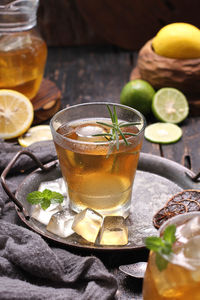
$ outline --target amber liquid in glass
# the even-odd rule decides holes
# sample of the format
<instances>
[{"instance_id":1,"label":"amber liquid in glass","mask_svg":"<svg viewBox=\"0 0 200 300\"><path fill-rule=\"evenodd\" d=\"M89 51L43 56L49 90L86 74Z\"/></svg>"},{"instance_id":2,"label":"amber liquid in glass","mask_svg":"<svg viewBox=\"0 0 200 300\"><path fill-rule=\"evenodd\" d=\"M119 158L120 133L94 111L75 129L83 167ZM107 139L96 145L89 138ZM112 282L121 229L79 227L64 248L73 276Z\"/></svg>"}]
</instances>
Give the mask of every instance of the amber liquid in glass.
<instances>
[{"instance_id":1,"label":"amber liquid in glass","mask_svg":"<svg viewBox=\"0 0 200 300\"><path fill-rule=\"evenodd\" d=\"M167 266L164 270L160 271L159 270L156 264L156 256L155 252L150 252L147 269L145 275L143 285L143 300L200 300L200 257L199 253L200 249L200 229L199 231L200 216L197 222L196 216L192 216L188 223L181 223L180 226L176 226L178 234L176 235L177 239L173 246L173 255L170 259Z\"/></svg>"},{"instance_id":2,"label":"amber liquid in glass","mask_svg":"<svg viewBox=\"0 0 200 300\"><path fill-rule=\"evenodd\" d=\"M18 91L24 94L30 99L34 98L37 93L41 83L43 76L44 68L46 60L47 52L47 48L45 42L38 36L33 34L31 30L26 32L13 33L0 36L0 89L13 89Z\"/></svg>"},{"instance_id":3,"label":"amber liquid in glass","mask_svg":"<svg viewBox=\"0 0 200 300\"><path fill-rule=\"evenodd\" d=\"M143 300L200 300L200 265L198 268L198 279L195 279L195 276L193 277L194 272L183 267L170 263L165 271L160 272L157 268L155 261L155 253L151 253L149 258L149 262L145 276L144 282L143 295Z\"/></svg>"},{"instance_id":4,"label":"amber liquid in glass","mask_svg":"<svg viewBox=\"0 0 200 300\"><path fill-rule=\"evenodd\" d=\"M72 140L65 143L55 143L58 156L63 176L68 186L68 191L72 210L79 211L88 207L94 209L104 215L120 215L127 217L126 207L130 206L133 181L137 166L142 142L138 142L134 137L128 147L121 140L119 151L115 147L108 156L109 147L109 143L105 143L106 139L103 137L96 137L92 136L88 137L79 136L78 132L83 129L87 131L87 128L97 127L96 120L80 120L73 123L66 124L58 128L57 132ZM134 133L138 132L137 128L133 126L125 130ZM73 140L83 142L87 142L85 145L73 144ZM109 128L101 126L101 130L108 132ZM102 146L100 145L96 146L94 141L103 142ZM108 123L108 120L101 119L101 121ZM89 142L92 142L91 146Z\"/></svg>"}]
</instances>

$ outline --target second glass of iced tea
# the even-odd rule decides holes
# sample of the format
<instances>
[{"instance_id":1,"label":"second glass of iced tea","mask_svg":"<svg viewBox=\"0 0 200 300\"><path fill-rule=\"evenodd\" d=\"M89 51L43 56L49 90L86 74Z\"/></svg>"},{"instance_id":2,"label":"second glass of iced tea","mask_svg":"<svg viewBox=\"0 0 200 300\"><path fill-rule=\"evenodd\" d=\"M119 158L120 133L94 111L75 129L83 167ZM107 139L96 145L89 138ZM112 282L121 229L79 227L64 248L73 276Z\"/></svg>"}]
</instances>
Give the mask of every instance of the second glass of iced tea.
<instances>
[{"instance_id":1,"label":"second glass of iced tea","mask_svg":"<svg viewBox=\"0 0 200 300\"><path fill-rule=\"evenodd\" d=\"M164 223L159 230L161 236L163 235L163 231L168 225L172 224L176 225L176 240L173 246L173 252L169 258L169 262L165 270L159 271L156 264L156 257L155 252L150 251L150 254L143 284L143 300L200 300L200 211L197 212L192 212L175 216Z\"/></svg>"},{"instance_id":2,"label":"second glass of iced tea","mask_svg":"<svg viewBox=\"0 0 200 300\"><path fill-rule=\"evenodd\" d=\"M86 208L90 208L95 210L103 215L120 215L124 217L128 216L130 208L133 182L138 162L140 151L142 145L145 123L144 117L137 111L131 108L118 104L98 102L77 105L69 107L58 112L52 119L50 124L57 153L63 177L67 185L71 209L78 212ZM111 132L111 127L98 123L112 124L109 114L108 105L111 111L115 108L119 121L124 124L128 122L134 122L138 124L120 128L124 132L128 146L120 135L119 137L118 148L115 142L108 141L104 134ZM125 134L127 132L134 134L134 136Z\"/></svg>"}]
</instances>

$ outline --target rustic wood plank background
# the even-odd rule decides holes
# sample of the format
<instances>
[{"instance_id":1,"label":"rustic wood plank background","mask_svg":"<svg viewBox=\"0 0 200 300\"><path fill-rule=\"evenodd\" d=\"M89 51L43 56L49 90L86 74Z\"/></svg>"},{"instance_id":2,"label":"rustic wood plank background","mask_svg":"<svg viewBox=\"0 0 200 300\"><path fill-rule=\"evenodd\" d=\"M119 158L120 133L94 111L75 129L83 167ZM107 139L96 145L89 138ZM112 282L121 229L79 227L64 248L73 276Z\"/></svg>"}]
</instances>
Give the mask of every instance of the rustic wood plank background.
<instances>
[{"instance_id":1,"label":"rustic wood plank background","mask_svg":"<svg viewBox=\"0 0 200 300\"><path fill-rule=\"evenodd\" d=\"M160 28L169 23L176 22L186 22L191 23L200 28L199 7L199 0L125 0L97 0L93 1L89 0L40 0L40 5L38 13L38 24L43 36L49 45L53 46L76 45L112 44L117 45L126 49L139 50L147 40L153 37Z\"/></svg>"}]
</instances>

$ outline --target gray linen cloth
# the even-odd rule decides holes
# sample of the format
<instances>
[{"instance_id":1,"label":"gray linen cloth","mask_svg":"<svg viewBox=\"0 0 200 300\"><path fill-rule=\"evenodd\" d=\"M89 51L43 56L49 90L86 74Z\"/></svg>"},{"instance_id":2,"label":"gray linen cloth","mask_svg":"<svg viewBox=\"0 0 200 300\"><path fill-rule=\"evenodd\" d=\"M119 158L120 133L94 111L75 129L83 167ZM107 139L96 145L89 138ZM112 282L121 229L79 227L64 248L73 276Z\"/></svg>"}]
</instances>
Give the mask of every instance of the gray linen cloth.
<instances>
[{"instance_id":1,"label":"gray linen cloth","mask_svg":"<svg viewBox=\"0 0 200 300\"><path fill-rule=\"evenodd\" d=\"M107 270L101 261L96 256L78 256L66 250L49 246L39 235L22 226L13 206L8 197L0 185L0 299L6 300L19 299L29 300L62 299L98 300L115 299L117 284L116 280ZM23 173L34 167L34 162L26 156L21 156L17 163L12 169L14 173L7 179L13 193L26 174ZM53 142L46 142L36 143L27 148L32 152L44 163L56 159L56 154ZM11 159L18 151L22 149L20 146L0 141L0 173Z\"/></svg>"}]
</instances>

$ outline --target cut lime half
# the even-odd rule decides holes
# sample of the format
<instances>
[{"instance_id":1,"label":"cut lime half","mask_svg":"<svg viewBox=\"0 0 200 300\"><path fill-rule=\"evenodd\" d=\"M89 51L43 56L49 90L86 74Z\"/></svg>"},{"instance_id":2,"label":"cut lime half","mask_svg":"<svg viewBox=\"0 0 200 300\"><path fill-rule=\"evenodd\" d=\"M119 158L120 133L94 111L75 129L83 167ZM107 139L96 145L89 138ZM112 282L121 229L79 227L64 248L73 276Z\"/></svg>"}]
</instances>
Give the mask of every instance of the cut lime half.
<instances>
[{"instance_id":1,"label":"cut lime half","mask_svg":"<svg viewBox=\"0 0 200 300\"><path fill-rule=\"evenodd\" d=\"M144 135L146 139L154 143L157 143L168 144L177 142L181 137L182 135L182 129L178 126L174 124L170 123L155 123L146 127Z\"/></svg>"},{"instance_id":2,"label":"cut lime half","mask_svg":"<svg viewBox=\"0 0 200 300\"><path fill-rule=\"evenodd\" d=\"M188 115L189 111L189 107L188 102L186 98L183 93L178 90L174 88L161 88L161 89L157 91L153 98L152 106L152 110L155 117L159 120L164 122L173 123L177 124L183 121Z\"/></svg>"}]
</instances>

